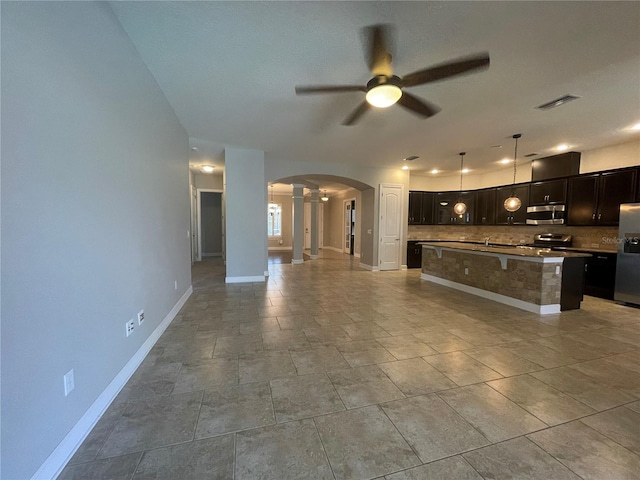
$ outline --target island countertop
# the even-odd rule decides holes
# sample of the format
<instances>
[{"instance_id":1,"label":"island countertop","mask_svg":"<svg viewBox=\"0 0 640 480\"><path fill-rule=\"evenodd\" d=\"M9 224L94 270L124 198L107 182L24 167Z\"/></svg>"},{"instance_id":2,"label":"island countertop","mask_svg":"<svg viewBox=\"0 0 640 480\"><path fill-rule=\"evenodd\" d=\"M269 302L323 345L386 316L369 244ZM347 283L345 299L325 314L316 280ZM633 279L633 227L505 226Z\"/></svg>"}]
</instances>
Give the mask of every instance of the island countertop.
<instances>
[{"instance_id":1,"label":"island countertop","mask_svg":"<svg viewBox=\"0 0 640 480\"><path fill-rule=\"evenodd\" d=\"M505 255L521 257L558 259L577 257L589 257L592 255L571 251L558 251L547 248L543 248L515 245L510 246L504 245L500 245L496 246L462 242L451 242L426 241L418 243L419 245L439 249L462 250L470 252L481 252L487 254Z\"/></svg>"}]
</instances>

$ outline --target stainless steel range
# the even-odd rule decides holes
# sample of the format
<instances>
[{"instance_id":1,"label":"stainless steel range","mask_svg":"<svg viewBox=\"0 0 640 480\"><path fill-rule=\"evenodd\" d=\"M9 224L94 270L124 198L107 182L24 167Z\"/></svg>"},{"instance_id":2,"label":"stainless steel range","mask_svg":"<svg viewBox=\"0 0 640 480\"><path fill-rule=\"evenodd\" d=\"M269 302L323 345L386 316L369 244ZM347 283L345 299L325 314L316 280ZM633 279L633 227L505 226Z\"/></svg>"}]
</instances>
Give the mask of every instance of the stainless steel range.
<instances>
[{"instance_id":1,"label":"stainless steel range","mask_svg":"<svg viewBox=\"0 0 640 480\"><path fill-rule=\"evenodd\" d=\"M542 248L567 248L572 246L572 235L567 235L551 233L542 233L534 235L534 241L531 246Z\"/></svg>"}]
</instances>

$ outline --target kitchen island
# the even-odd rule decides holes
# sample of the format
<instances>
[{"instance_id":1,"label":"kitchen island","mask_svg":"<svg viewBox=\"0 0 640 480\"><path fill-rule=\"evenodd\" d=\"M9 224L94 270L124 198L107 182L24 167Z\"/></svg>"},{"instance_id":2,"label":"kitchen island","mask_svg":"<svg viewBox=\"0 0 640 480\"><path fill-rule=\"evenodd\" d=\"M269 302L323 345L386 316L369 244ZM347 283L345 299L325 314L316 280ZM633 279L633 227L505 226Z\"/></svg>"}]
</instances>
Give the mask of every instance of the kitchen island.
<instances>
[{"instance_id":1,"label":"kitchen island","mask_svg":"<svg viewBox=\"0 0 640 480\"><path fill-rule=\"evenodd\" d=\"M494 246L461 242L422 242L422 279L469 293L539 314L551 314L566 310L579 309L583 297L584 279L584 261L590 255L576 252L555 251L545 248L539 248L510 245Z\"/></svg>"}]
</instances>

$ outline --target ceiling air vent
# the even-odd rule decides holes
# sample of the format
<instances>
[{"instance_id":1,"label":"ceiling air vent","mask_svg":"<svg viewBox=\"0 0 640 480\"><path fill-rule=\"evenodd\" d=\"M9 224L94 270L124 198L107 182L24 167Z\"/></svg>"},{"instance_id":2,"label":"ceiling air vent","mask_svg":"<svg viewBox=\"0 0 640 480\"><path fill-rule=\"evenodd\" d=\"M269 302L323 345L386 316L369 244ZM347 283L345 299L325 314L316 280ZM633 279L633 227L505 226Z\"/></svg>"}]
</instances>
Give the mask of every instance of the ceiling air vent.
<instances>
[{"instance_id":1,"label":"ceiling air vent","mask_svg":"<svg viewBox=\"0 0 640 480\"><path fill-rule=\"evenodd\" d=\"M409 156L403 159L406 161L412 161L420 157L415 155L414 155L410 155L412 156Z\"/></svg>"},{"instance_id":2,"label":"ceiling air vent","mask_svg":"<svg viewBox=\"0 0 640 480\"><path fill-rule=\"evenodd\" d=\"M546 103L535 107L537 109L544 110L548 110L565 104L571 101L578 99L579 97L572 95L568 94L564 96Z\"/></svg>"},{"instance_id":3,"label":"ceiling air vent","mask_svg":"<svg viewBox=\"0 0 640 480\"><path fill-rule=\"evenodd\" d=\"M536 153L530 153L523 156L526 157L532 157L540 154Z\"/></svg>"}]
</instances>

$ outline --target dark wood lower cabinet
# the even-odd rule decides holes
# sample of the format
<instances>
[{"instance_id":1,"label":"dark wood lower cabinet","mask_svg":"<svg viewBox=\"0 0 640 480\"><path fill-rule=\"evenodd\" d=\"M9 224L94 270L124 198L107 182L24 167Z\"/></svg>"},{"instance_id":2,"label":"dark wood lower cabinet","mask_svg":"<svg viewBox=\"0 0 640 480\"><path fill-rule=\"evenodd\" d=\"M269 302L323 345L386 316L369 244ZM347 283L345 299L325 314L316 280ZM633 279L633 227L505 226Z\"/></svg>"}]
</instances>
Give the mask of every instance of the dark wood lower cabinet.
<instances>
[{"instance_id":1,"label":"dark wood lower cabinet","mask_svg":"<svg viewBox=\"0 0 640 480\"><path fill-rule=\"evenodd\" d=\"M422 268L422 246L418 245L418 241L408 241L407 244L407 263L406 261L407 268Z\"/></svg>"},{"instance_id":2,"label":"dark wood lower cabinet","mask_svg":"<svg viewBox=\"0 0 640 480\"><path fill-rule=\"evenodd\" d=\"M585 257L564 258L562 269L561 298L560 303L561 307L561 311L571 310L580 308L580 304L583 300L585 281Z\"/></svg>"}]
</instances>

